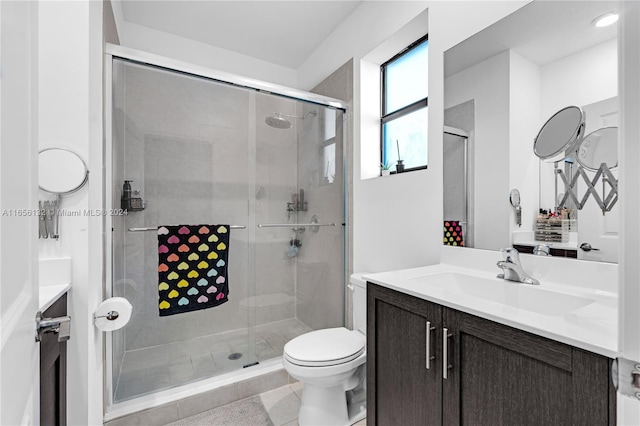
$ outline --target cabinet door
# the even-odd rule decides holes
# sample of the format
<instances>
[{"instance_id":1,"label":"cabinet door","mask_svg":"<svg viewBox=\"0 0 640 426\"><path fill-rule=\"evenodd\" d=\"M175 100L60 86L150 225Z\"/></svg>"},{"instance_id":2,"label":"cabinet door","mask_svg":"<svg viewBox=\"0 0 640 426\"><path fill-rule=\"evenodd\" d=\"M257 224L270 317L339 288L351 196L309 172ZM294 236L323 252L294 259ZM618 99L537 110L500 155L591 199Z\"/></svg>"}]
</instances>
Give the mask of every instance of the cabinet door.
<instances>
[{"instance_id":1,"label":"cabinet door","mask_svg":"<svg viewBox=\"0 0 640 426\"><path fill-rule=\"evenodd\" d=\"M58 342L58 334L50 333L45 333L40 344L40 425L66 425L66 398L67 342ZM53 318L67 315L67 295L65 294L48 309L43 313L44 317Z\"/></svg>"},{"instance_id":2,"label":"cabinet door","mask_svg":"<svg viewBox=\"0 0 640 426\"><path fill-rule=\"evenodd\" d=\"M609 408L610 388L608 359L570 346L450 309L443 309L443 327L448 327L453 337L449 340L451 368L449 378L443 381L443 425L467 424L472 425L600 425L615 424L615 417Z\"/></svg>"},{"instance_id":3,"label":"cabinet door","mask_svg":"<svg viewBox=\"0 0 640 426\"><path fill-rule=\"evenodd\" d=\"M368 378L367 397L368 403L367 424L384 426L389 425L442 425L442 385L440 345L442 308L440 306L377 286L369 284L368 291L367 374ZM434 330L427 330L427 322Z\"/></svg>"}]
</instances>

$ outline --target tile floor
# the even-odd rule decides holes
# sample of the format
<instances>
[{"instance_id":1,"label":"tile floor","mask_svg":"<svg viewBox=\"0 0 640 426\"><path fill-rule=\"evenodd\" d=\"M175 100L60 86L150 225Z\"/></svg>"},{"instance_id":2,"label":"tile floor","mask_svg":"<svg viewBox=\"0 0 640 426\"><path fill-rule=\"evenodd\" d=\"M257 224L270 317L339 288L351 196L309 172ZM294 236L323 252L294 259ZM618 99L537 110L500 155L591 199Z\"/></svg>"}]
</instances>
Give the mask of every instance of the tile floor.
<instances>
[{"instance_id":1,"label":"tile floor","mask_svg":"<svg viewBox=\"0 0 640 426\"><path fill-rule=\"evenodd\" d=\"M198 426L202 425L231 426L298 426L298 416L303 386L302 382L297 382L261 394L257 396L237 401L166 425L169 426ZM366 426L366 418L353 425L356 426Z\"/></svg>"},{"instance_id":2,"label":"tile floor","mask_svg":"<svg viewBox=\"0 0 640 426\"><path fill-rule=\"evenodd\" d=\"M125 352L124 358L115 393L114 400L118 402L221 374L240 369L245 365L268 360L282 355L284 344L291 339L312 330L296 318L284 320L255 327L255 347L250 351L247 341L247 330L238 330L195 338L169 344ZM242 357L238 359L229 359L230 354L241 353Z\"/></svg>"}]
</instances>

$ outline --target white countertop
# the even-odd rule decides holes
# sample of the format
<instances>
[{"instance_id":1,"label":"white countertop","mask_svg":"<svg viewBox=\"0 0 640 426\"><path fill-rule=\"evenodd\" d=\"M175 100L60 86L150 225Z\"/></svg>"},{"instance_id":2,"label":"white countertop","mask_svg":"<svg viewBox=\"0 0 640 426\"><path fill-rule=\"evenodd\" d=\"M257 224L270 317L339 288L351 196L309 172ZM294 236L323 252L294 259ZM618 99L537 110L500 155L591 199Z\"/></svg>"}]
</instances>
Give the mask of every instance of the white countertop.
<instances>
[{"instance_id":1,"label":"white countertop","mask_svg":"<svg viewBox=\"0 0 640 426\"><path fill-rule=\"evenodd\" d=\"M49 258L39 259L39 308L42 313L46 310L71 288L71 259L66 256L61 258Z\"/></svg>"},{"instance_id":2,"label":"white countertop","mask_svg":"<svg viewBox=\"0 0 640 426\"><path fill-rule=\"evenodd\" d=\"M502 280L495 277L500 271L497 267L493 270L470 269L450 264L441 263L431 266L365 275L367 281L454 309L551 339L611 358L619 357L618 344L618 301L615 293L587 285L580 286L541 279L541 285L535 286ZM451 273L458 274L468 278L474 286L472 292L461 290L446 280L453 281ZM562 301L567 294L570 301L573 296L584 303L577 305L576 309L561 313L553 312L553 305L563 311ZM485 289L493 296L502 291L509 294L502 303L486 297ZM516 300L525 299L531 310L509 305L508 300ZM480 286L476 291L474 278L479 278ZM499 293L496 298L501 298Z\"/></svg>"},{"instance_id":3,"label":"white countertop","mask_svg":"<svg viewBox=\"0 0 640 426\"><path fill-rule=\"evenodd\" d=\"M39 288L39 309L42 313L51 306L64 294L71 288L71 284L60 284L58 285L50 285Z\"/></svg>"}]
</instances>

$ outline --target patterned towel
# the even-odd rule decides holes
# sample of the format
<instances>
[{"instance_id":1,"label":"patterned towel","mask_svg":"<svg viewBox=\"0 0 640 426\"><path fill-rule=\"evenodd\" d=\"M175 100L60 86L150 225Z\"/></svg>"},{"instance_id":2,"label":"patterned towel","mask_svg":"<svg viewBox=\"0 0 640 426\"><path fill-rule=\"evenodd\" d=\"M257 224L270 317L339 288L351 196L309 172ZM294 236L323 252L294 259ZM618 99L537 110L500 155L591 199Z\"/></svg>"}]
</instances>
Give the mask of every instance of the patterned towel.
<instances>
[{"instance_id":1,"label":"patterned towel","mask_svg":"<svg viewBox=\"0 0 640 426\"><path fill-rule=\"evenodd\" d=\"M178 225L158 227L158 264L159 316L165 316L218 306L228 300L227 264L229 241L229 225Z\"/></svg>"},{"instance_id":2,"label":"patterned towel","mask_svg":"<svg viewBox=\"0 0 640 426\"><path fill-rule=\"evenodd\" d=\"M444 222L444 227L443 229L444 233L444 237L443 239L444 245L455 246L464 246L464 242L463 235L462 226L459 221L448 220Z\"/></svg>"}]
</instances>

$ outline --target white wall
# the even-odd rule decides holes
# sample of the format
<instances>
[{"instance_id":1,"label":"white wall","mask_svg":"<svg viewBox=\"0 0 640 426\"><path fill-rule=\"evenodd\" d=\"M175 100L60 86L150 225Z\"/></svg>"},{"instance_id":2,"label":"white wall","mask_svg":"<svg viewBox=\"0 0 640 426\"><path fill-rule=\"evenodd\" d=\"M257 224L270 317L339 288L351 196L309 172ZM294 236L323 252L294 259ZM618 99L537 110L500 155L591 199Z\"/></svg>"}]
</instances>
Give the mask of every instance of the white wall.
<instances>
[{"instance_id":1,"label":"white wall","mask_svg":"<svg viewBox=\"0 0 640 426\"><path fill-rule=\"evenodd\" d=\"M510 212L509 216L510 232L517 231L533 231L538 210L539 196L539 159L532 153L533 139L539 130L542 123L540 118L541 100L541 81L540 70L537 65L512 50L510 56L509 103L510 107L509 114L509 174L510 189L516 188L520 191L522 214L522 225L518 228L515 217L515 209L509 206ZM506 194L502 194L502 203L507 204L508 198Z\"/></svg>"},{"instance_id":2,"label":"white wall","mask_svg":"<svg viewBox=\"0 0 640 426\"><path fill-rule=\"evenodd\" d=\"M77 193L63 198L61 208L74 211L101 207L102 181L102 4L98 2L39 2L39 145L41 149L47 147L63 147L74 150L88 163L90 172L89 184ZM40 240L40 258L70 256L72 260L72 288L69 293L69 313L71 317L71 338L68 343L68 388L67 405L68 425L102 424L102 337L93 326L92 313L102 297L101 217L80 216L60 218L60 240Z\"/></svg>"},{"instance_id":3,"label":"white wall","mask_svg":"<svg viewBox=\"0 0 640 426\"><path fill-rule=\"evenodd\" d=\"M613 39L581 51L545 65L541 67L542 99L542 116L547 118L560 109L569 105L575 105L582 106L613 97L617 95L618 70L617 55L617 39Z\"/></svg>"}]
</instances>

